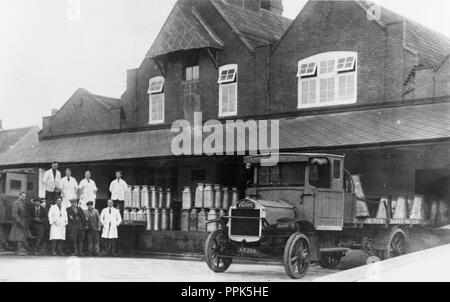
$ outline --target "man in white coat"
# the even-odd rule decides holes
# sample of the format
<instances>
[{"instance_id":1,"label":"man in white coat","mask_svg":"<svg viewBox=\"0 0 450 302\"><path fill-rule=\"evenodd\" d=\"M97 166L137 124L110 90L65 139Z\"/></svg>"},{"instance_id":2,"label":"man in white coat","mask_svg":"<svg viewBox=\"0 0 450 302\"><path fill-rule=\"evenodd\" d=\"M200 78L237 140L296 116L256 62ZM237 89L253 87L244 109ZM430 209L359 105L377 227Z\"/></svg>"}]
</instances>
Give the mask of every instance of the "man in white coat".
<instances>
[{"instance_id":1,"label":"man in white coat","mask_svg":"<svg viewBox=\"0 0 450 302\"><path fill-rule=\"evenodd\" d=\"M118 209L114 208L114 202L110 199L107 203L107 208L103 209L103 210L100 216L100 220L102 227L102 238L104 242L104 256L116 256L117 254L116 246L116 242L118 238L118 228L122 221L122 218Z\"/></svg>"},{"instance_id":2,"label":"man in white coat","mask_svg":"<svg viewBox=\"0 0 450 302\"><path fill-rule=\"evenodd\" d=\"M83 210L84 211L88 210L88 208L87 203L91 201L92 203L93 201L93 205L94 209L95 207L97 188L95 181L91 179L91 174L90 170L85 172L85 177L84 179L80 181L79 185L80 195L80 205L79 205Z\"/></svg>"},{"instance_id":3,"label":"man in white coat","mask_svg":"<svg viewBox=\"0 0 450 302\"><path fill-rule=\"evenodd\" d=\"M67 169L65 170L66 176L61 179L61 190L62 204L65 209L66 209L71 206L71 200L76 199L78 199L78 184L75 178L71 177L71 173L72 173L71 169Z\"/></svg>"},{"instance_id":4,"label":"man in white coat","mask_svg":"<svg viewBox=\"0 0 450 302\"><path fill-rule=\"evenodd\" d=\"M50 238L52 250L52 255L54 256L58 255L63 256L63 242L66 238L66 227L68 223L68 218L66 210L62 205L62 198L57 198L56 204L51 207L48 216L50 227Z\"/></svg>"},{"instance_id":5,"label":"man in white coat","mask_svg":"<svg viewBox=\"0 0 450 302\"><path fill-rule=\"evenodd\" d=\"M116 178L115 180L111 182L109 190L110 190L111 194L111 198L114 202L114 206L119 209L121 215L123 215L124 211L124 199L125 193L128 187L127 183L122 179L122 172L117 170L116 174Z\"/></svg>"},{"instance_id":6,"label":"man in white coat","mask_svg":"<svg viewBox=\"0 0 450 302\"><path fill-rule=\"evenodd\" d=\"M43 178L43 188L44 186L46 192L45 195L46 202L46 206L47 212L51 206L55 202L58 197L60 191L61 181L61 174L58 170L58 163L53 161L51 169L45 172Z\"/></svg>"}]
</instances>

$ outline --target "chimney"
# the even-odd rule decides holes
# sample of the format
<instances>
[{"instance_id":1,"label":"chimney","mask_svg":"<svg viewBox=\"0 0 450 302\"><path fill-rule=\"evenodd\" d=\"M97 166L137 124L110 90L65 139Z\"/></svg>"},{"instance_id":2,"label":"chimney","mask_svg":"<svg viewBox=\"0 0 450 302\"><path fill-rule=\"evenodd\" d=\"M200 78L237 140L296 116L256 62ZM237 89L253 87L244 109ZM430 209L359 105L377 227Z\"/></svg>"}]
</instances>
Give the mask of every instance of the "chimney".
<instances>
[{"instance_id":1,"label":"chimney","mask_svg":"<svg viewBox=\"0 0 450 302\"><path fill-rule=\"evenodd\" d=\"M283 9L284 11L282 0L260 0L260 2L261 8L269 11L273 12L273 13L281 16L283 13Z\"/></svg>"}]
</instances>

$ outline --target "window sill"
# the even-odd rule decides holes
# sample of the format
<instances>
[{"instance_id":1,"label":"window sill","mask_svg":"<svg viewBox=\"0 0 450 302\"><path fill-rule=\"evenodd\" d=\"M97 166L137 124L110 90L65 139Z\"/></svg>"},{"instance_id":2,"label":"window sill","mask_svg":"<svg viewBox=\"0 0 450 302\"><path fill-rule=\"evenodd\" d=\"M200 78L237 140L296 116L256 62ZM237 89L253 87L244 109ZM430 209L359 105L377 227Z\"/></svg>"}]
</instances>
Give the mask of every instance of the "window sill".
<instances>
[{"instance_id":1,"label":"window sill","mask_svg":"<svg viewBox=\"0 0 450 302\"><path fill-rule=\"evenodd\" d=\"M302 104L298 105L297 108L299 110L306 109L323 108L332 107L336 107L355 104L358 102L356 100L352 101L346 101L335 103L330 103Z\"/></svg>"},{"instance_id":2,"label":"window sill","mask_svg":"<svg viewBox=\"0 0 450 302\"><path fill-rule=\"evenodd\" d=\"M164 124L164 121L151 121L153 122L149 122L148 125L151 126L160 125Z\"/></svg>"},{"instance_id":3,"label":"window sill","mask_svg":"<svg viewBox=\"0 0 450 302\"><path fill-rule=\"evenodd\" d=\"M239 116L237 114L237 112L234 113L220 114L219 113L218 118L222 119L225 118L235 117Z\"/></svg>"}]
</instances>

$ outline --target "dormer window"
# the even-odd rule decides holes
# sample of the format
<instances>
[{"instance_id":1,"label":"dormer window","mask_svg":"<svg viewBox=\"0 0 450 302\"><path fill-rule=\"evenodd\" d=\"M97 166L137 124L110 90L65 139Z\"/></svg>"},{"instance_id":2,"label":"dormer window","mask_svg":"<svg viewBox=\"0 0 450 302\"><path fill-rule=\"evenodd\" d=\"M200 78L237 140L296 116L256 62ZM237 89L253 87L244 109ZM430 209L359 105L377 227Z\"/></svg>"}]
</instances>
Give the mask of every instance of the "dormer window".
<instances>
[{"instance_id":1,"label":"dormer window","mask_svg":"<svg viewBox=\"0 0 450 302\"><path fill-rule=\"evenodd\" d=\"M155 77L150 79L149 84L149 91L148 89L149 97L149 124L157 124L164 123L164 85L165 79L162 77Z\"/></svg>"},{"instance_id":2,"label":"dormer window","mask_svg":"<svg viewBox=\"0 0 450 302\"><path fill-rule=\"evenodd\" d=\"M194 81L198 81L199 79L199 56L198 51L187 54L184 59L183 80L184 81L189 82Z\"/></svg>"},{"instance_id":3,"label":"dormer window","mask_svg":"<svg viewBox=\"0 0 450 302\"><path fill-rule=\"evenodd\" d=\"M351 104L356 103L357 85L357 53L353 52L327 52L304 59L298 62L298 108L301 109L317 107Z\"/></svg>"},{"instance_id":4,"label":"dormer window","mask_svg":"<svg viewBox=\"0 0 450 302\"><path fill-rule=\"evenodd\" d=\"M238 65L234 64L222 66L219 70L219 76L218 80L219 88L219 117L237 116L237 83L238 79L237 75L238 71Z\"/></svg>"}]
</instances>

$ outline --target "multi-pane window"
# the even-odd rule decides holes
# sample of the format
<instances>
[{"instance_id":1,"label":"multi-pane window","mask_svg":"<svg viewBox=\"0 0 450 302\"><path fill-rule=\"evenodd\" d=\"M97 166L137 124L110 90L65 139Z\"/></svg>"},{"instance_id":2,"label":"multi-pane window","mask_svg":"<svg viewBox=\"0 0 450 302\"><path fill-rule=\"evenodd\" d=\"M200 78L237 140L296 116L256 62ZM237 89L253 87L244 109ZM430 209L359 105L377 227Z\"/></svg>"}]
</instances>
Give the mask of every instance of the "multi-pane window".
<instances>
[{"instance_id":1,"label":"multi-pane window","mask_svg":"<svg viewBox=\"0 0 450 302\"><path fill-rule=\"evenodd\" d=\"M164 123L164 77L155 77L149 80L149 86L149 124L155 124Z\"/></svg>"},{"instance_id":2,"label":"multi-pane window","mask_svg":"<svg viewBox=\"0 0 450 302\"><path fill-rule=\"evenodd\" d=\"M184 59L183 80L188 82L191 81L198 81L199 79L199 56L198 52L194 52L187 54L184 58Z\"/></svg>"},{"instance_id":3,"label":"multi-pane window","mask_svg":"<svg viewBox=\"0 0 450 302\"><path fill-rule=\"evenodd\" d=\"M219 70L219 77L218 81L219 87L219 116L222 117L233 116L237 115L237 76L238 68L236 64L222 66Z\"/></svg>"},{"instance_id":4,"label":"multi-pane window","mask_svg":"<svg viewBox=\"0 0 450 302\"><path fill-rule=\"evenodd\" d=\"M326 106L330 106L356 103L357 83L357 54L353 52L326 52L300 61L298 65L298 81L299 85L298 92L298 109Z\"/></svg>"}]
</instances>

